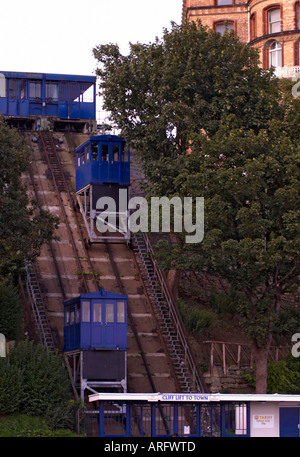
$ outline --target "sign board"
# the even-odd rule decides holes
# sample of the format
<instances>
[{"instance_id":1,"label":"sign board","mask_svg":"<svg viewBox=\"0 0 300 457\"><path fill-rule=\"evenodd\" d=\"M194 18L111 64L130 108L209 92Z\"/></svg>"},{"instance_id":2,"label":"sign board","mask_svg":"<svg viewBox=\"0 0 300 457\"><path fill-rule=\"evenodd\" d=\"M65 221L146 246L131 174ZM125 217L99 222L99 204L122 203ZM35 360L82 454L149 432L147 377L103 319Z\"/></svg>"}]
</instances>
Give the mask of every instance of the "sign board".
<instances>
[{"instance_id":1,"label":"sign board","mask_svg":"<svg viewBox=\"0 0 300 457\"><path fill-rule=\"evenodd\" d=\"M268 415L259 415L255 414L257 415L253 415L253 428L273 428L274 426L274 415L266 414Z\"/></svg>"},{"instance_id":2,"label":"sign board","mask_svg":"<svg viewBox=\"0 0 300 457\"><path fill-rule=\"evenodd\" d=\"M174 401L179 402L177 401L188 402L195 402L210 401L214 400L215 401L219 399L218 397L209 395L210 394L159 394L157 395L156 396L156 401Z\"/></svg>"},{"instance_id":3,"label":"sign board","mask_svg":"<svg viewBox=\"0 0 300 457\"><path fill-rule=\"evenodd\" d=\"M0 357L6 357L6 341L5 337L1 332L0 334Z\"/></svg>"}]
</instances>

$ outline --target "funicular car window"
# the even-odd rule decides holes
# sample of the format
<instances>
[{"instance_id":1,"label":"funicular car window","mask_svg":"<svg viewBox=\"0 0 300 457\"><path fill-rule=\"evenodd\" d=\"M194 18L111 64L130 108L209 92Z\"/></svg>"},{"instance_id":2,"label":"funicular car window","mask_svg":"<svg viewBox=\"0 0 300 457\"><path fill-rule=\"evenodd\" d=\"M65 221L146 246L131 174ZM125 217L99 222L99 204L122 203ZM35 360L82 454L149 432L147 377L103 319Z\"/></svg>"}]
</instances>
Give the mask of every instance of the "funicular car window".
<instances>
[{"instance_id":1,"label":"funicular car window","mask_svg":"<svg viewBox=\"0 0 300 457\"><path fill-rule=\"evenodd\" d=\"M114 322L114 303L107 303L106 306L106 321L107 323L111 323Z\"/></svg>"},{"instance_id":2,"label":"funicular car window","mask_svg":"<svg viewBox=\"0 0 300 457\"><path fill-rule=\"evenodd\" d=\"M90 301L88 300L84 300L81 302L82 314L82 322L90 322Z\"/></svg>"},{"instance_id":3,"label":"funicular car window","mask_svg":"<svg viewBox=\"0 0 300 457\"><path fill-rule=\"evenodd\" d=\"M118 301L117 304L117 322L120 323L124 323L125 321L125 303L122 301Z\"/></svg>"},{"instance_id":4,"label":"funicular car window","mask_svg":"<svg viewBox=\"0 0 300 457\"><path fill-rule=\"evenodd\" d=\"M102 161L108 161L108 157L109 153L108 145L102 145Z\"/></svg>"},{"instance_id":5,"label":"funicular car window","mask_svg":"<svg viewBox=\"0 0 300 457\"><path fill-rule=\"evenodd\" d=\"M102 322L102 304L100 303L94 303L93 306L93 321L96 322Z\"/></svg>"}]
</instances>

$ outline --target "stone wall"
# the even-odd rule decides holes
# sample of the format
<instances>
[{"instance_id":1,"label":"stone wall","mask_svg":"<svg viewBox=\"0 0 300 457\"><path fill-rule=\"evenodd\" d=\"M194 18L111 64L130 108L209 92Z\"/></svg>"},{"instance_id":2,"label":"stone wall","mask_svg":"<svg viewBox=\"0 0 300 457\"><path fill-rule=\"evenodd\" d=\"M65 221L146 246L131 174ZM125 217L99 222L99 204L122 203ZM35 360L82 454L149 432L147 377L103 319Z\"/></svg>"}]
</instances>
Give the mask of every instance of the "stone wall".
<instances>
[{"instance_id":1,"label":"stone wall","mask_svg":"<svg viewBox=\"0 0 300 457\"><path fill-rule=\"evenodd\" d=\"M248 385L242 377L242 373L250 373L253 371L251 369L246 367L241 369L234 365L230 365L232 366L227 367L227 372L225 375L221 366L215 366L212 373L208 372L203 374L204 379L206 384L212 393L222 392L239 393L252 393L253 389Z\"/></svg>"}]
</instances>

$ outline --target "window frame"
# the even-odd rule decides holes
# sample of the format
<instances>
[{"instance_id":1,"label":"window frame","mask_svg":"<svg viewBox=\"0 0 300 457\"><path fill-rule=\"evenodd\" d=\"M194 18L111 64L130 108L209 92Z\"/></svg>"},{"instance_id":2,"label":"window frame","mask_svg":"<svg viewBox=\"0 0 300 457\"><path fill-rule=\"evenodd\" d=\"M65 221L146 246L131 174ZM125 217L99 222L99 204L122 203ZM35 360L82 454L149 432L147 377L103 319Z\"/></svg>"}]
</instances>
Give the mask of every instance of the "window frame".
<instances>
[{"instance_id":1,"label":"window frame","mask_svg":"<svg viewBox=\"0 0 300 457\"><path fill-rule=\"evenodd\" d=\"M283 66L282 63L282 47L281 43L276 40L275 40L270 43L268 48L269 60L268 65L269 63L269 69L272 67L276 68L280 68ZM271 65L271 53L274 53L276 56L276 60L278 60L278 56L280 55L280 65ZM276 45L276 48L272 49L271 49L273 45Z\"/></svg>"},{"instance_id":2,"label":"window frame","mask_svg":"<svg viewBox=\"0 0 300 457\"><path fill-rule=\"evenodd\" d=\"M254 12L250 15L250 41L255 39L256 37L257 39L257 14L258 13Z\"/></svg>"},{"instance_id":3,"label":"window frame","mask_svg":"<svg viewBox=\"0 0 300 457\"><path fill-rule=\"evenodd\" d=\"M282 4L278 3L276 4L268 5L263 11L263 33L264 35L268 35L282 32L283 28L283 13ZM280 31L278 32L270 32L269 27L269 13L273 10L277 10L275 9L279 9L280 13Z\"/></svg>"},{"instance_id":4,"label":"window frame","mask_svg":"<svg viewBox=\"0 0 300 457\"><path fill-rule=\"evenodd\" d=\"M46 100L51 101L55 101L56 103L59 99L59 86L58 82L54 81L47 81L46 83L45 92L45 96Z\"/></svg>"},{"instance_id":5,"label":"window frame","mask_svg":"<svg viewBox=\"0 0 300 457\"><path fill-rule=\"evenodd\" d=\"M294 44L294 65L296 66L300 66L300 39L298 39Z\"/></svg>"},{"instance_id":6,"label":"window frame","mask_svg":"<svg viewBox=\"0 0 300 457\"><path fill-rule=\"evenodd\" d=\"M294 3L294 22L295 20L294 26L295 30L299 30L300 28L300 2L299 0Z\"/></svg>"},{"instance_id":7,"label":"window frame","mask_svg":"<svg viewBox=\"0 0 300 457\"><path fill-rule=\"evenodd\" d=\"M235 20L227 19L220 19L222 20L215 21L213 24L213 28L217 33L221 33L217 31L217 27L226 23L232 25L232 29L227 29L229 30L233 30L234 34L236 34L236 22Z\"/></svg>"},{"instance_id":8,"label":"window frame","mask_svg":"<svg viewBox=\"0 0 300 457\"><path fill-rule=\"evenodd\" d=\"M215 6L230 6L235 5L235 0L229 0L227 1L231 1L231 3L221 4L219 4L219 1L221 0L215 0Z\"/></svg>"}]
</instances>

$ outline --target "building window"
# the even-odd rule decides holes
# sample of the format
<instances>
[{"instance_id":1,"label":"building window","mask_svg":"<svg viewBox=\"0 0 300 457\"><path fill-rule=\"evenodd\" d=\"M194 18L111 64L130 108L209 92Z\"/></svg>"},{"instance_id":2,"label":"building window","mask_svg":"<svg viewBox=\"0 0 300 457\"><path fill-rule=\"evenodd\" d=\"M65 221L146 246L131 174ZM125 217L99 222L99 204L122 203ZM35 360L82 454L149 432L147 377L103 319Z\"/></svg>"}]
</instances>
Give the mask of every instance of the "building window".
<instances>
[{"instance_id":1,"label":"building window","mask_svg":"<svg viewBox=\"0 0 300 457\"><path fill-rule=\"evenodd\" d=\"M281 5L273 5L264 9L263 14L263 20L264 34L270 34L277 33L282 31L282 9Z\"/></svg>"},{"instance_id":2,"label":"building window","mask_svg":"<svg viewBox=\"0 0 300 457\"><path fill-rule=\"evenodd\" d=\"M214 23L214 28L216 32L222 34L220 35L224 35L225 31L234 30L234 22L232 21L220 21L216 23Z\"/></svg>"},{"instance_id":3,"label":"building window","mask_svg":"<svg viewBox=\"0 0 300 457\"><path fill-rule=\"evenodd\" d=\"M273 41L269 47L269 68L273 67L278 68L278 67L282 67L282 49L281 44L276 41Z\"/></svg>"},{"instance_id":4,"label":"building window","mask_svg":"<svg viewBox=\"0 0 300 457\"><path fill-rule=\"evenodd\" d=\"M257 37L257 26L256 17L256 13L252 13L250 17L250 40L252 40Z\"/></svg>"},{"instance_id":5,"label":"building window","mask_svg":"<svg viewBox=\"0 0 300 457\"><path fill-rule=\"evenodd\" d=\"M275 8L268 11L268 30L270 34L273 33L277 33L281 31L281 13L280 8Z\"/></svg>"},{"instance_id":6,"label":"building window","mask_svg":"<svg viewBox=\"0 0 300 457\"><path fill-rule=\"evenodd\" d=\"M300 40L296 42L295 41L294 48L294 65L296 66L300 66Z\"/></svg>"},{"instance_id":7,"label":"building window","mask_svg":"<svg viewBox=\"0 0 300 457\"><path fill-rule=\"evenodd\" d=\"M297 1L294 6L295 10L295 29L300 29L300 2L298 1Z\"/></svg>"},{"instance_id":8,"label":"building window","mask_svg":"<svg viewBox=\"0 0 300 457\"><path fill-rule=\"evenodd\" d=\"M216 2L216 4L217 6L230 5L234 4L234 0L215 0Z\"/></svg>"}]
</instances>

